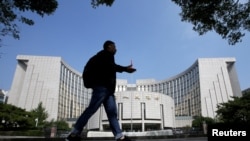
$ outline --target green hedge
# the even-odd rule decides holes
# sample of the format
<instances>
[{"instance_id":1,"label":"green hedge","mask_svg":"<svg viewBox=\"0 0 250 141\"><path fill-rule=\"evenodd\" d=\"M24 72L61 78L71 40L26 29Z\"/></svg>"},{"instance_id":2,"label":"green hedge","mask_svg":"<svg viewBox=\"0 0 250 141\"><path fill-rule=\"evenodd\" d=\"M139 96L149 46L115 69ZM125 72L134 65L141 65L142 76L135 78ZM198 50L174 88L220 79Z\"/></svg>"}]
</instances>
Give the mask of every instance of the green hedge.
<instances>
[{"instance_id":1,"label":"green hedge","mask_svg":"<svg viewBox=\"0 0 250 141\"><path fill-rule=\"evenodd\" d=\"M44 136L45 134L45 132L44 131L34 130L26 130L24 131L0 131L0 135L7 136Z\"/></svg>"}]
</instances>

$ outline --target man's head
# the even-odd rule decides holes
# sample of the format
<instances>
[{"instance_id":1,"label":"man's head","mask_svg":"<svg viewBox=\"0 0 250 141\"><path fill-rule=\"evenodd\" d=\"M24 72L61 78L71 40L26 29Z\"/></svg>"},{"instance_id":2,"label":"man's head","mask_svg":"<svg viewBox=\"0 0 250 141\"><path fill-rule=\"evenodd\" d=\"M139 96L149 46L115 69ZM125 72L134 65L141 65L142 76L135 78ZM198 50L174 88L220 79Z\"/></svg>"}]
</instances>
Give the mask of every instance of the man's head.
<instances>
[{"instance_id":1,"label":"man's head","mask_svg":"<svg viewBox=\"0 0 250 141\"><path fill-rule=\"evenodd\" d=\"M105 41L103 45L103 49L110 52L114 54L116 53L116 47L114 42L110 40L106 40L108 41Z\"/></svg>"}]
</instances>

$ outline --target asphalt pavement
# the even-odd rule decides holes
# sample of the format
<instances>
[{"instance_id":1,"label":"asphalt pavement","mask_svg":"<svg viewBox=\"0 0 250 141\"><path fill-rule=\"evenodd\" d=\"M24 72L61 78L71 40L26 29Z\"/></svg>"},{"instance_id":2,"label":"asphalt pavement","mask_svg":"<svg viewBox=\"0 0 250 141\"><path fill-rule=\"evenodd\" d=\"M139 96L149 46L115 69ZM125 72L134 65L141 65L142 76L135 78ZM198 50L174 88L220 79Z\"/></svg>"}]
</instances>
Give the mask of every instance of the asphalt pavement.
<instances>
[{"instance_id":1,"label":"asphalt pavement","mask_svg":"<svg viewBox=\"0 0 250 141\"><path fill-rule=\"evenodd\" d=\"M65 139L63 138L49 138L37 137L21 136L1 136L0 134L0 141L65 141ZM131 139L134 141L206 141L208 140L207 137L182 137L180 138L156 138L158 139L153 138L149 139L151 138L139 139L141 138ZM88 138L86 139L81 140L84 141L116 141L113 139L108 139L98 138L100 139L92 138Z\"/></svg>"}]
</instances>

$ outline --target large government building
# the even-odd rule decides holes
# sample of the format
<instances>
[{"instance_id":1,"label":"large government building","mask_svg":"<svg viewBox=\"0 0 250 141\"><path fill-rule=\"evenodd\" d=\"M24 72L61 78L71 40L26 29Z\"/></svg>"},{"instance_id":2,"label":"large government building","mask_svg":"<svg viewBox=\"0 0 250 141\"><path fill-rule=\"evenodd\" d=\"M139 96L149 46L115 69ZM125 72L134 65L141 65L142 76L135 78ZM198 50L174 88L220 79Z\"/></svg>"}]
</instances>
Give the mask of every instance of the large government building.
<instances>
[{"instance_id":1,"label":"large government building","mask_svg":"<svg viewBox=\"0 0 250 141\"><path fill-rule=\"evenodd\" d=\"M181 73L169 78L158 81L151 79L136 80L136 84L128 84L127 80L122 79L118 79L115 93L118 110L118 119L124 131L132 129L138 131L159 130L190 125L194 116L199 116L216 118L217 104L227 102L233 96L242 96L235 66L235 58L198 58L192 65ZM29 110L36 108L41 101L49 115L48 120L54 119L55 120L63 119L68 121L69 123L73 123L88 105L91 95L91 90L84 87L80 72L71 67L60 57L34 56L18 55L16 69L13 81L9 95L8 103ZM108 130L108 122L104 108L102 106L90 120L86 128L92 130L98 130L103 131Z\"/></svg>"}]
</instances>

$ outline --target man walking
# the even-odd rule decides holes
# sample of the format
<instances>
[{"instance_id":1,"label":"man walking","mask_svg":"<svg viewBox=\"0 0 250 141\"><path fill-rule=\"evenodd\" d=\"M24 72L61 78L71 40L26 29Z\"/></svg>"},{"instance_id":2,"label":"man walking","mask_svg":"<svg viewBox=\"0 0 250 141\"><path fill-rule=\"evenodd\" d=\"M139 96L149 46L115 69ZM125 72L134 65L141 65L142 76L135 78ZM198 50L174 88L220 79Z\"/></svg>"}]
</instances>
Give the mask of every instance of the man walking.
<instances>
[{"instance_id":1,"label":"man walking","mask_svg":"<svg viewBox=\"0 0 250 141\"><path fill-rule=\"evenodd\" d=\"M72 131L66 140L69 141L80 141L81 139L80 135L84 127L87 123L90 117L97 111L99 107L103 104L110 124L111 129L116 141L132 141L128 137L123 134L118 121L117 116L117 108L114 95L116 83L116 72L125 72L132 73L136 71L132 66L132 64L128 66L124 66L118 65L115 62L114 56L117 50L114 41L107 40L103 45L103 50L102 50L92 57L90 59L87 63L84 69L83 75L83 79L85 87L90 88L93 90L91 99L89 105L86 109L77 120L75 125Z\"/></svg>"}]
</instances>

